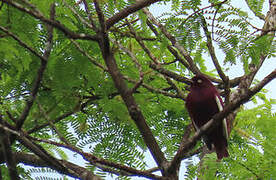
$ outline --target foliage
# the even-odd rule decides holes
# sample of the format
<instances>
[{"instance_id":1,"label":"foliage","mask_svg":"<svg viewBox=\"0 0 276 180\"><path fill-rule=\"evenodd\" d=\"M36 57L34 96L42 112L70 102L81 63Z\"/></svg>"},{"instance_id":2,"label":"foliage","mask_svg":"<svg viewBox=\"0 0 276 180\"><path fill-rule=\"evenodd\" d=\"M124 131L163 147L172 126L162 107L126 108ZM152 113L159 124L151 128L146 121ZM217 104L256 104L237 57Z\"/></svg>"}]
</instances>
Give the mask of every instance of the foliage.
<instances>
[{"instance_id":1,"label":"foliage","mask_svg":"<svg viewBox=\"0 0 276 180\"><path fill-rule=\"evenodd\" d=\"M101 177L111 176L120 179L129 179L128 174L139 176L149 168L146 155L149 147L145 142L145 137L131 114L131 110L122 94L129 91L121 91L115 81L107 64L103 48L99 44L99 40L89 40L89 36L99 38L99 32L92 28L99 28L103 25L98 20L99 13L92 2L80 1L80 5L73 0L55 1L30 0L19 3L21 10L11 3L2 2L0 13L0 85L0 108L1 124L21 133L40 148L46 151L50 157L74 163ZM167 32L183 47L185 53L181 52L160 26L151 22L147 14L141 10L130 14L107 30L111 51L128 90L134 90L131 93L156 141L168 160L172 160L178 150L184 133L190 123L189 116L184 105L189 83L178 80L176 75L189 78L195 73L187 60L187 55L201 72L216 78L220 78L216 70L209 68L207 55L212 55L208 48L207 37L203 34L204 18L215 48L224 52L224 58L219 57L219 62L224 64L222 68L224 72L234 64L242 66L245 75L251 74L250 64L262 65L262 56L275 57L275 43L270 35L258 36L250 22L251 18L248 13L228 2L210 1L206 4L199 0L193 1L184 1L174 0L157 2L158 5L167 5L170 10L156 19L162 23ZM266 98L267 91L263 91L255 96L256 107L241 107L236 117L229 142L230 157L216 163L214 154L208 154L198 163L187 163L186 179L198 177L205 179L214 176L218 179L244 179L250 177L258 179L271 179L276 176L276 165L275 148L276 144L275 125L276 117L272 107L275 102ZM61 172L51 166L24 161L33 167L29 169L20 164L16 167L21 178L56 179L45 176L41 173L54 174ZM129 6L134 5L136 1L106 0L98 3L107 23L117 13ZM17 136L10 149L14 152L19 152L39 156ZM44 57L49 44L49 25L54 25L52 46L45 71L41 71L44 61L34 51ZM261 15L264 1L248 0L249 7L256 15ZM22 128L16 129L19 120L29 104L29 109ZM122 170L120 164L141 171L139 175ZM7 166L1 165L1 175L6 179L10 176ZM56 4L54 21L49 13L53 2ZM204 144L200 142L188 152L192 152ZM94 159L90 161L86 153L93 155ZM150 67L154 62L159 70ZM73 174L67 173L71 177L82 178ZM37 82L40 72L43 78ZM70 33L76 33L79 37L74 37ZM70 32L62 31L63 26ZM172 76L163 71L170 71ZM193 157L199 157L197 152ZM85 162L84 166L78 161ZM30 11L23 11L24 7ZM63 174L62 178L69 178ZM223 85L221 81L216 81Z\"/></svg>"}]
</instances>

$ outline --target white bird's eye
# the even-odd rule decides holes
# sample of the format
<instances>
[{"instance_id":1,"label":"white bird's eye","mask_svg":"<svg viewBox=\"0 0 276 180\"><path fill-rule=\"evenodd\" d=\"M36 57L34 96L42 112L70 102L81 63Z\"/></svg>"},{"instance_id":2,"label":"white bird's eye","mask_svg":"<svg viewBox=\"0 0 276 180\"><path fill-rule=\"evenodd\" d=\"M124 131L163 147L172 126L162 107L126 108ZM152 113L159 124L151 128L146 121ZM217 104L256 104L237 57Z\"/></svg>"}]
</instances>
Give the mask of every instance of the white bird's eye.
<instances>
[{"instance_id":1,"label":"white bird's eye","mask_svg":"<svg viewBox=\"0 0 276 180\"><path fill-rule=\"evenodd\" d=\"M197 81L199 84L203 82L201 81L203 80L199 79Z\"/></svg>"}]
</instances>

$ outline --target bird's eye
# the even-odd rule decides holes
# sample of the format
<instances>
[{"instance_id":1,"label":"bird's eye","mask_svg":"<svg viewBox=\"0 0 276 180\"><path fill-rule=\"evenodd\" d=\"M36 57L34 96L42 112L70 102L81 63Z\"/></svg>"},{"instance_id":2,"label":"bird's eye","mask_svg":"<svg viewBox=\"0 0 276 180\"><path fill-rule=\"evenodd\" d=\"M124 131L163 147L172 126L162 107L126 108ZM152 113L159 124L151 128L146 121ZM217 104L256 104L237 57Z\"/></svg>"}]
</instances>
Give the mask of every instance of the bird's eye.
<instances>
[{"instance_id":1,"label":"bird's eye","mask_svg":"<svg viewBox=\"0 0 276 180\"><path fill-rule=\"evenodd\" d=\"M201 81L203 80L199 79L197 81L199 84L203 82Z\"/></svg>"}]
</instances>

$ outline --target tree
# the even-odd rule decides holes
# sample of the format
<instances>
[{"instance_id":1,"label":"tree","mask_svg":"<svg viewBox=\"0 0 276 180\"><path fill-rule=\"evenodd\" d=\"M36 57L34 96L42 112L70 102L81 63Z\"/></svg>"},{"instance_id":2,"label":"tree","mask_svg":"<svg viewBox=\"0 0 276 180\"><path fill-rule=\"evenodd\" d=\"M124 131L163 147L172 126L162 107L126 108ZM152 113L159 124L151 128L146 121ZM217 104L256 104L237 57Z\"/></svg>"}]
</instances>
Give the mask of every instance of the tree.
<instances>
[{"instance_id":1,"label":"tree","mask_svg":"<svg viewBox=\"0 0 276 180\"><path fill-rule=\"evenodd\" d=\"M153 179L182 179L179 175L180 162L195 156L200 157L200 164L186 163L187 170L186 178L195 178L208 179L208 177L242 179L246 178L261 179L270 179L276 176L276 157L275 114L272 110L272 105L276 102L266 97L266 90L262 88L276 78L276 68L259 82L255 76L266 60L275 64L275 50L276 0L268 1L270 11L265 15L261 14L264 1L247 0L246 3L256 17L249 17L248 13L232 5L230 1L209 1L203 6L201 1L169 1L147 0L128 1L118 0L114 1L58 0L41 1L37 0L2 0L0 8L0 50L1 84L0 95L1 173L3 179L31 178L34 172L47 172L51 169L60 174L81 179L102 179L109 173L120 179L127 179L137 176ZM196 133L192 128L184 104L186 96L189 91L190 78L197 73L205 73L217 86L226 103L226 107ZM232 132L229 141L230 156L217 163L214 153L207 151L205 146L200 140L201 136L228 115L231 121ZM168 4L171 11L158 18L154 17L147 7L154 4ZM229 76L227 70L236 64L243 67L243 74L235 78ZM156 164L156 168L148 169L145 153L148 149ZM264 23L263 28L257 28L249 19L259 17ZM206 53L216 69L207 69ZM256 106L248 109L242 105L249 101L255 102ZM86 161L85 166L77 162L80 157ZM76 158L67 155L69 151L80 156ZM218 51L222 51L226 58L218 57ZM25 165L33 167L29 170Z\"/></svg>"}]
</instances>

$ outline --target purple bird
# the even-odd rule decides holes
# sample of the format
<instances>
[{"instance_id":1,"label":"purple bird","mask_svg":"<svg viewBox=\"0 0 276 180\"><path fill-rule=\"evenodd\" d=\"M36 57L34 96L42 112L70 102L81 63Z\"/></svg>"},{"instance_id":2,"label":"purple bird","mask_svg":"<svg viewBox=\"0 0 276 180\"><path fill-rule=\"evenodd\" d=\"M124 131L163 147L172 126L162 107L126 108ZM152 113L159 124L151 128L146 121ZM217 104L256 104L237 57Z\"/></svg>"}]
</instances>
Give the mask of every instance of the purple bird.
<instances>
[{"instance_id":1,"label":"purple bird","mask_svg":"<svg viewBox=\"0 0 276 180\"><path fill-rule=\"evenodd\" d=\"M192 121L194 128L197 130L211 119L218 112L223 110L224 105L222 100L217 90L208 78L203 75L199 74L192 78L192 82L190 92L187 97L186 102L186 107L188 111ZM227 140L229 132L227 119L225 118L219 125L203 136L203 139L207 146L210 151L213 145L215 149L217 156L218 160L220 160L224 157L228 157L229 155L227 149Z\"/></svg>"}]
</instances>

